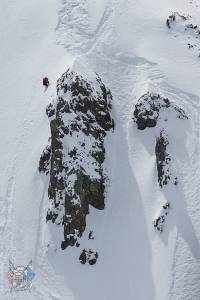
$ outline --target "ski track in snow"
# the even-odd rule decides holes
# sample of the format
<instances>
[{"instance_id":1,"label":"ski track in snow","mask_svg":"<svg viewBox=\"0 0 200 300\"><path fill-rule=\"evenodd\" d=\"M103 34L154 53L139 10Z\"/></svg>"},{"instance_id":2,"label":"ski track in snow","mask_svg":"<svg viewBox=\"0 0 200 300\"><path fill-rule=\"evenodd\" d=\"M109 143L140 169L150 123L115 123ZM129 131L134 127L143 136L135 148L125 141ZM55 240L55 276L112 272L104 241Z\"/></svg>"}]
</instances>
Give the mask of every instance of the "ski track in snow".
<instances>
[{"instance_id":1,"label":"ski track in snow","mask_svg":"<svg viewBox=\"0 0 200 300\"><path fill-rule=\"evenodd\" d=\"M67 50L75 52L79 54L87 53L90 49L91 50L97 40L99 40L100 36L106 32L104 29L107 24L111 25L110 21L110 17L113 11L113 0L109 1L103 0L101 5L103 8L99 19L99 13L95 11L95 5L93 10L89 11L90 1L81 1L78 3L73 0L69 1L63 1L63 8L60 10L59 15L58 23L56 28L57 34L58 43L64 46ZM90 15L94 13L93 19ZM96 16L97 22L95 19Z\"/></svg>"},{"instance_id":2,"label":"ski track in snow","mask_svg":"<svg viewBox=\"0 0 200 300\"><path fill-rule=\"evenodd\" d=\"M17 140L16 154L11 165L11 169L9 173L14 175L9 177L8 182L8 186L5 201L7 209L5 213L6 222L5 222L3 230L3 240L2 247L3 245L2 258L1 263L3 263L1 270L3 270L2 277L2 282L5 281L5 275L8 269L8 259L10 259L16 263L17 261L17 250L20 251L15 246L15 241L12 228L14 225L13 220L13 216L15 181L15 176L17 176L22 165L23 154L25 149L27 149L27 145L26 143L27 137L30 132L31 128L34 124L32 120L28 121L29 118L31 118L31 112L26 111L25 113L26 119L23 120L22 124L19 129L20 135ZM45 266L45 261L41 259L42 252L40 253L43 248L42 242L40 240L42 232L41 231L41 223L45 224L45 210L43 209L44 201L43 202L44 196L41 198L40 213L38 218L39 224L36 235L38 239L35 244L36 251L35 253L35 257L31 257L35 263L35 267L37 267L37 263L39 264L41 275L44 285L41 293L41 287L39 290L35 287L31 296L34 299L42 300L43 299L52 299L52 291L47 288L45 290L45 286L52 274L49 269L43 270ZM16 299L16 294L11 295L6 285L4 285L5 289L3 291L4 299ZM46 192L47 185L44 185L44 194ZM25 243L21 239L20 243ZM34 100L33 96L30 102ZM28 107L29 109L30 104L29 102ZM53 281L56 279L53 277ZM48 276L46 274L49 274L49 279ZM58 299L60 299L58 295Z\"/></svg>"}]
</instances>

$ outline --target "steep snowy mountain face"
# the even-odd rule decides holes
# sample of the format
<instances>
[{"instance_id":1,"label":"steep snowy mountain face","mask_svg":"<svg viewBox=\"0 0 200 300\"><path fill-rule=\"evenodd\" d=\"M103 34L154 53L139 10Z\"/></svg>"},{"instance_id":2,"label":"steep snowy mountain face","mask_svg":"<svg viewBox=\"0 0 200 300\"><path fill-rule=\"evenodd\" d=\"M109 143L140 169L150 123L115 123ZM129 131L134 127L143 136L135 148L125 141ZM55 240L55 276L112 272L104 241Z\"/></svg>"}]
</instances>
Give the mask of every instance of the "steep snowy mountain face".
<instances>
[{"instance_id":1,"label":"steep snowy mountain face","mask_svg":"<svg viewBox=\"0 0 200 300\"><path fill-rule=\"evenodd\" d=\"M0 68L1 117L0 180L0 299L71 300L200 300L200 216L199 188L200 168L200 103L200 0L194 0L99 0L25 1L0 0L0 31L1 45ZM22 270L29 265L33 268L31 290L16 291L12 286L12 272L6 277L8 270ZM46 75L51 83L47 89L43 87L42 80Z\"/></svg>"}]
</instances>

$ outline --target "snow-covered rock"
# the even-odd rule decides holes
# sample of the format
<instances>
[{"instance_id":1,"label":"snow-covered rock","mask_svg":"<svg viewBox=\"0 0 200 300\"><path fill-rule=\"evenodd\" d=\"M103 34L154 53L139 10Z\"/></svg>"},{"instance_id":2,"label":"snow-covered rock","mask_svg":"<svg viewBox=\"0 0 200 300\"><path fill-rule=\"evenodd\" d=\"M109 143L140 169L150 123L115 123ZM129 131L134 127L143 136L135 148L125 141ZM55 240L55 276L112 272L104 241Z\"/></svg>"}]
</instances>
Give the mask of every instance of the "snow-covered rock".
<instances>
[{"instance_id":1,"label":"snow-covered rock","mask_svg":"<svg viewBox=\"0 0 200 300\"><path fill-rule=\"evenodd\" d=\"M194 16L188 15L183 15L177 12L176 12L172 14L167 18L166 24L172 33L175 34L175 37L179 36L178 37L185 42L185 43L192 52L199 57L200 57L200 26L196 23L196 19L192 17Z\"/></svg>"},{"instance_id":2,"label":"snow-covered rock","mask_svg":"<svg viewBox=\"0 0 200 300\"><path fill-rule=\"evenodd\" d=\"M95 80L91 82L85 78L73 71L69 70L62 75L57 84L57 99L47 107L47 114L50 119L51 133L51 146L44 151L40 160L40 169L46 172L46 168L50 163L50 178L48 191L50 204L47 214L47 221L51 221L57 225L64 226L64 236L61 244L62 250L69 246L79 245L78 240L82 235L86 227L86 215L89 214L89 205L101 210L104 208L105 191L106 187L106 176L103 165L105 158L105 154L104 139L108 132L114 130L114 122L111 115L112 101L112 97L111 93L105 86L97 74ZM44 160L50 159L49 163Z\"/></svg>"},{"instance_id":3,"label":"snow-covered rock","mask_svg":"<svg viewBox=\"0 0 200 300\"><path fill-rule=\"evenodd\" d=\"M161 233L163 232L164 222L165 224L166 218L167 216L171 207L169 202L168 202L164 205L163 205L161 209L159 214L153 222L153 226Z\"/></svg>"},{"instance_id":4,"label":"snow-covered rock","mask_svg":"<svg viewBox=\"0 0 200 300\"><path fill-rule=\"evenodd\" d=\"M161 188L169 182L172 175L170 171L169 162L170 164L171 158L168 152L167 147L169 143L168 139L167 134L164 129L160 132L160 136L157 138L156 143L155 150L157 166L158 177L158 181Z\"/></svg>"},{"instance_id":5,"label":"snow-covered rock","mask_svg":"<svg viewBox=\"0 0 200 300\"><path fill-rule=\"evenodd\" d=\"M40 172L44 172L47 176L49 174L50 164L51 151L51 147L48 145L47 145L44 150L40 158L39 165L39 170Z\"/></svg>"},{"instance_id":6,"label":"snow-covered rock","mask_svg":"<svg viewBox=\"0 0 200 300\"><path fill-rule=\"evenodd\" d=\"M182 119L186 119L188 118L184 111L184 110L173 104L172 104L168 98L165 98L155 93L147 92L147 93L141 96L137 102L135 106L134 115L134 120L137 124L138 129L143 130L148 127L155 127L159 118L162 113L163 110L169 110L169 112L174 112L177 117L178 118Z\"/></svg>"},{"instance_id":7,"label":"snow-covered rock","mask_svg":"<svg viewBox=\"0 0 200 300\"><path fill-rule=\"evenodd\" d=\"M98 258L98 253L93 251L94 250L88 249L89 250L84 249L83 250L80 255L79 260L82 264L86 264L87 262L91 265L94 265L96 262Z\"/></svg>"}]
</instances>

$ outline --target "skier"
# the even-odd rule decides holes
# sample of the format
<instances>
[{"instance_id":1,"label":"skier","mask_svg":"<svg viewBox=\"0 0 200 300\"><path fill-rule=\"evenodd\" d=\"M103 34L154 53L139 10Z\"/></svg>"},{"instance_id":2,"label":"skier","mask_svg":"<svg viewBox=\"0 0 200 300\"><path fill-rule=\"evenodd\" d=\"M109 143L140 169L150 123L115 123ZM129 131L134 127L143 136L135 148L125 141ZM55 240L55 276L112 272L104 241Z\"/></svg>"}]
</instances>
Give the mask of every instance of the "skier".
<instances>
[{"instance_id":1,"label":"skier","mask_svg":"<svg viewBox=\"0 0 200 300\"><path fill-rule=\"evenodd\" d=\"M44 77L43 80L43 86L45 86L47 88L49 85L49 79L46 77Z\"/></svg>"}]
</instances>

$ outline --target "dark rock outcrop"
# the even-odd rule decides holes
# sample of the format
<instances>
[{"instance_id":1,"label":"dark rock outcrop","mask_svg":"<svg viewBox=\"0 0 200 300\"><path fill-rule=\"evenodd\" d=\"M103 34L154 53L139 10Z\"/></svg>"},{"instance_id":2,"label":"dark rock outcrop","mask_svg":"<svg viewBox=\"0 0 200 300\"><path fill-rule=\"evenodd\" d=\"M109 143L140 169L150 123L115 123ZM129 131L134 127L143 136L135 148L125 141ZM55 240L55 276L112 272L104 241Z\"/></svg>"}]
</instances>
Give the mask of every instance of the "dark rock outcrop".
<instances>
[{"instance_id":1,"label":"dark rock outcrop","mask_svg":"<svg viewBox=\"0 0 200 300\"><path fill-rule=\"evenodd\" d=\"M161 97L159 94L147 92L147 93L140 97L135 107L134 114L134 118L133 118L136 123L139 130L143 130L147 128L153 127L157 126L158 120L167 121L168 119L168 114L173 113L177 119L183 119L189 119L188 118L184 110L174 104L167 98ZM169 164L171 160L170 154L168 153L167 148L169 143L166 130L162 129L160 132L160 136L157 138L156 142L155 151L157 163L158 180L160 187L162 187L167 184L171 180L170 168ZM177 176L174 180L174 185L178 184ZM162 128L161 125L163 126L163 122L158 124Z\"/></svg>"},{"instance_id":2,"label":"dark rock outcrop","mask_svg":"<svg viewBox=\"0 0 200 300\"><path fill-rule=\"evenodd\" d=\"M153 222L153 226L161 233L163 232L164 223L165 223L167 215L168 215L170 207L170 203L168 202L164 205L163 205L159 215Z\"/></svg>"},{"instance_id":3,"label":"dark rock outcrop","mask_svg":"<svg viewBox=\"0 0 200 300\"><path fill-rule=\"evenodd\" d=\"M159 135L156 139L155 150L157 170L158 182L161 189L170 182L176 186L178 185L178 179L173 173L171 166L172 159L170 155L168 147L169 143L168 136L166 128L170 129L165 122L169 121L168 115L172 113L176 118L181 119L188 119L188 118L184 110L174 104L167 98L161 97L159 94L147 92L147 93L140 97L135 106L134 115L133 119L137 125L137 128L140 130L157 126L156 133L159 129ZM162 206L159 216L153 221L153 225L159 232L163 232L163 226L167 215L170 208L170 203L168 202ZM167 26L170 28L172 22L175 22L178 15L173 13L168 19Z\"/></svg>"},{"instance_id":4,"label":"dark rock outcrop","mask_svg":"<svg viewBox=\"0 0 200 300\"><path fill-rule=\"evenodd\" d=\"M140 98L135 106L134 115L134 121L136 122L138 129L143 130L146 128L155 127L157 124L159 116L163 109L170 109L176 113L177 118L183 119L187 119L187 117L184 111L180 108L174 105L170 102L168 98L164 98L162 97L158 94L147 92L147 93L140 97Z\"/></svg>"},{"instance_id":5,"label":"dark rock outcrop","mask_svg":"<svg viewBox=\"0 0 200 300\"><path fill-rule=\"evenodd\" d=\"M168 28L171 28L173 24L175 24L177 20L187 21L186 20L190 17L187 17L178 13L179 12L175 12L170 15L169 16L166 21L166 24Z\"/></svg>"},{"instance_id":6,"label":"dark rock outcrop","mask_svg":"<svg viewBox=\"0 0 200 300\"><path fill-rule=\"evenodd\" d=\"M51 132L50 163L50 179L48 192L50 203L46 219L64 227L64 236L60 247L64 249L69 246L79 245L78 240L82 235L86 227L86 216L89 212L90 205L101 211L104 207L106 180L103 165L106 153L104 143L106 133L114 129L114 122L111 116L111 105L112 97L111 93L105 86L97 74L95 78L92 82L72 71L68 70L57 82L57 97L56 101L48 106L46 111L50 121ZM41 156L41 162L45 161Z\"/></svg>"},{"instance_id":7,"label":"dark rock outcrop","mask_svg":"<svg viewBox=\"0 0 200 300\"><path fill-rule=\"evenodd\" d=\"M160 132L160 136L157 138L156 143L155 151L156 155L157 167L158 176L158 180L160 187L162 187L168 183L170 179L171 174L170 173L169 167L169 163L171 160L171 158L168 152L167 151L167 147L169 143L168 140L166 132L163 130Z\"/></svg>"},{"instance_id":8,"label":"dark rock outcrop","mask_svg":"<svg viewBox=\"0 0 200 300\"><path fill-rule=\"evenodd\" d=\"M98 253L92 250L91 249L87 250L84 249L81 253L79 257L79 262L80 260L81 264L84 264L89 263L90 265L94 265L96 262L98 258Z\"/></svg>"},{"instance_id":9,"label":"dark rock outcrop","mask_svg":"<svg viewBox=\"0 0 200 300\"><path fill-rule=\"evenodd\" d=\"M42 154L40 158L39 165L39 170L40 172L44 172L46 175L49 174L50 164L51 151L51 147L48 145L47 145Z\"/></svg>"}]
</instances>

